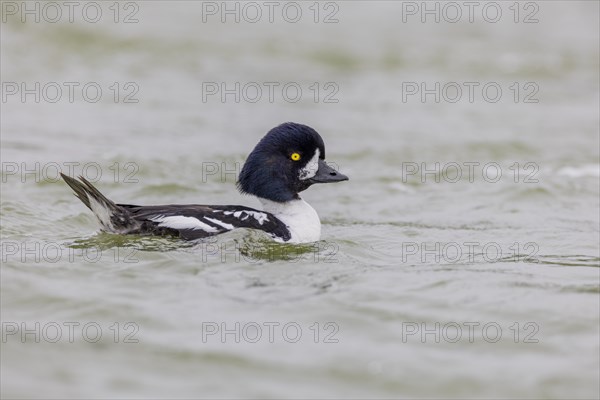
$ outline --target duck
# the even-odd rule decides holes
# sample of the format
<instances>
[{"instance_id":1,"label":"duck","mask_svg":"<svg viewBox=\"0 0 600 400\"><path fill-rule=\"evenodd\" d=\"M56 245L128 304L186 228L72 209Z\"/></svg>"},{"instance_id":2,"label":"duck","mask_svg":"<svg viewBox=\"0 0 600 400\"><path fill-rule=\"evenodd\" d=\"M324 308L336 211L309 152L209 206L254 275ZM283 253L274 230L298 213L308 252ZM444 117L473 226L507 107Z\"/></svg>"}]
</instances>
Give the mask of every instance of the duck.
<instances>
[{"instance_id":1,"label":"duck","mask_svg":"<svg viewBox=\"0 0 600 400\"><path fill-rule=\"evenodd\" d=\"M62 178L84 205L92 211L99 223L102 231L117 234L171 236L187 240L198 240L242 228L264 231L275 242L297 244L318 242L321 235L321 223L317 211L298 195L314 184L346 181L350 179L326 163L324 141L316 130L306 125L287 121L271 129L257 144L247 158L239 174L236 186L243 195L255 196L262 205L262 210L239 205L201 205L191 204L145 205L118 204L105 197L95 186L82 176L77 179L61 173Z\"/></svg>"}]
</instances>

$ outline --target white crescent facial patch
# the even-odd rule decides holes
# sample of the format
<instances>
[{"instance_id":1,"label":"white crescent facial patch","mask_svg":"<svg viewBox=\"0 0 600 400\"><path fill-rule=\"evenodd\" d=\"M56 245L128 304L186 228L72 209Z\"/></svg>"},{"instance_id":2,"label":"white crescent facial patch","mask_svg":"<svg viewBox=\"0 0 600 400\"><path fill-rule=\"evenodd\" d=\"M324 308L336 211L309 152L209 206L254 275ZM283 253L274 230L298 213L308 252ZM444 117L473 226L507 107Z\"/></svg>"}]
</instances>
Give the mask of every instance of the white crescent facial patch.
<instances>
[{"instance_id":1,"label":"white crescent facial patch","mask_svg":"<svg viewBox=\"0 0 600 400\"><path fill-rule=\"evenodd\" d=\"M299 170L299 179L304 180L309 179L315 176L318 170L318 163L320 155L319 149L316 149L313 156L308 162L305 167Z\"/></svg>"}]
</instances>

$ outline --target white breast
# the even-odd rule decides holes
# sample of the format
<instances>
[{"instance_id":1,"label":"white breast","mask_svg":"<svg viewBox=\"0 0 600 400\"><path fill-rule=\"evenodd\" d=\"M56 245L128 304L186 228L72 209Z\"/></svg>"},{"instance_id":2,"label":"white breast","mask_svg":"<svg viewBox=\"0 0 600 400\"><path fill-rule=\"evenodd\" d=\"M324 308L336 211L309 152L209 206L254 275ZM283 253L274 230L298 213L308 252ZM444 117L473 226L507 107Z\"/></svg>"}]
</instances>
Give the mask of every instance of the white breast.
<instances>
[{"instance_id":1,"label":"white breast","mask_svg":"<svg viewBox=\"0 0 600 400\"><path fill-rule=\"evenodd\" d=\"M290 243L303 243L314 242L320 240L321 229L321 225L319 217L315 210L307 203L301 199L291 201L283 203L274 202L266 199L259 198L263 206L264 211L267 211L286 224L291 234Z\"/></svg>"}]
</instances>

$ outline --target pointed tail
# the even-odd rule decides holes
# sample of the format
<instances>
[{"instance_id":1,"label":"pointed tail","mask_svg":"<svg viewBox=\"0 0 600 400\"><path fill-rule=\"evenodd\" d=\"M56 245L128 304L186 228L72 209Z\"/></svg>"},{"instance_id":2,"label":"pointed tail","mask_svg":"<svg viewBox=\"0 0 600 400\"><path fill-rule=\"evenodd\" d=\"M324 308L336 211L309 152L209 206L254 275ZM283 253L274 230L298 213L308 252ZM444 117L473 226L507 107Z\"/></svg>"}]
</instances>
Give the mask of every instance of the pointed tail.
<instances>
[{"instance_id":1,"label":"pointed tail","mask_svg":"<svg viewBox=\"0 0 600 400\"><path fill-rule=\"evenodd\" d=\"M87 180L83 177L79 175L79 181L61 173L62 178L73 190L78 198L93 212L104 229L111 232L120 233L124 233L135 228L139 223L133 219L130 212L107 198L99 191Z\"/></svg>"}]
</instances>

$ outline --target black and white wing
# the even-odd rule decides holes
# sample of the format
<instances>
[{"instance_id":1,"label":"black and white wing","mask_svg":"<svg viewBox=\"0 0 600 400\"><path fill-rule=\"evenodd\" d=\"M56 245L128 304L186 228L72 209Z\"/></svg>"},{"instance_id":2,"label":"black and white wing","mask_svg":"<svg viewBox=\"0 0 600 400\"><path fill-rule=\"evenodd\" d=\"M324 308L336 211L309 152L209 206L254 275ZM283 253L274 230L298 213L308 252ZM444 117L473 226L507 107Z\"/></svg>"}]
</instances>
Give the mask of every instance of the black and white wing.
<instances>
[{"instance_id":1,"label":"black and white wing","mask_svg":"<svg viewBox=\"0 0 600 400\"><path fill-rule=\"evenodd\" d=\"M184 239L190 240L212 236L238 228L247 228L265 231L274 238L286 241L290 239L291 235L286 225L270 213L242 206L175 205L151 206L141 206L117 204L127 210L140 225L134 233L178 236Z\"/></svg>"},{"instance_id":2,"label":"black and white wing","mask_svg":"<svg viewBox=\"0 0 600 400\"><path fill-rule=\"evenodd\" d=\"M216 235L238 228L247 228L265 231L277 240L288 241L291 235L286 225L270 213L242 206L175 205L145 206L116 204L101 193L85 178L80 176L78 180L65 175L61 174L66 183L73 189L75 194L95 215L105 231L122 234L138 234L171 235L190 240Z\"/></svg>"}]
</instances>

